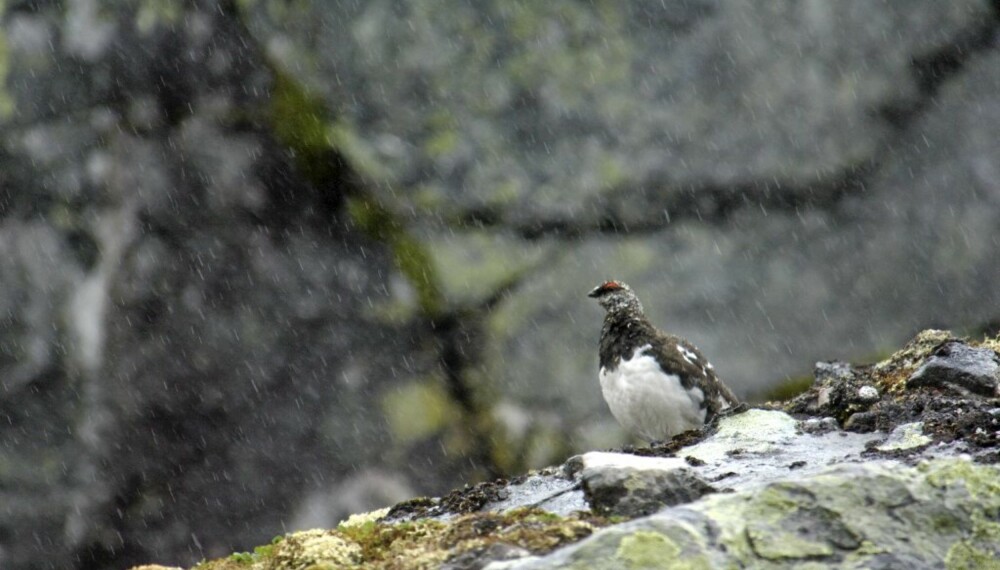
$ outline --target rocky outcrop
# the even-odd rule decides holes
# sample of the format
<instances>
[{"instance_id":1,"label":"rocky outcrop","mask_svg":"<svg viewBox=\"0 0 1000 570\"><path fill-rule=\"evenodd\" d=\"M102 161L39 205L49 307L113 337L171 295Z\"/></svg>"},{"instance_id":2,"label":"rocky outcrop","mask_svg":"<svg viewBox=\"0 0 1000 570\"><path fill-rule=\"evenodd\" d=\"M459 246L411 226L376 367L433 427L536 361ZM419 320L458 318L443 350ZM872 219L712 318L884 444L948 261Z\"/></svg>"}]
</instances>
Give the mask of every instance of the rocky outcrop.
<instances>
[{"instance_id":1,"label":"rocky outcrop","mask_svg":"<svg viewBox=\"0 0 1000 570\"><path fill-rule=\"evenodd\" d=\"M654 322L693 339L741 395L759 393L780 377L806 375L803 364L822 358L857 359L894 346L928 323L965 328L997 318L999 266L995 263L1000 70L996 3L978 0L867 5L789 1L765 9L709 0L648 6L560 2L520 5L484 0L427 7L399 0L350 3L257 0L3 2L0 44L0 568L117 568L151 558L187 563L258 543L293 526L330 526L349 512L559 462L580 450L620 446L627 441L604 407L594 378L599 314L580 297L595 283L614 275L636 285ZM989 404L952 419L958 401L990 390L990 365L949 364L943 351L913 383L945 393L945 400L897 400L867 376L802 408L826 410L852 430L896 430L890 416L908 419L883 452L925 437L989 443ZM556 494L574 480L532 475L505 500L513 503L532 485ZM546 504L572 504L578 496L567 491ZM823 432L830 422L818 418L800 429ZM591 492L615 481L594 476Z\"/></svg>"},{"instance_id":2,"label":"rocky outcrop","mask_svg":"<svg viewBox=\"0 0 1000 570\"><path fill-rule=\"evenodd\" d=\"M298 533L276 539L272 546L199 565L200 570L229 570L238 562L256 569L299 568L309 564L339 568L437 568L540 569L588 567L709 568L723 567L792 568L806 563L815 568L867 567L890 568L985 568L1000 563L1000 545L995 515L1000 506L998 458L1000 423L1000 398L926 380L929 373L948 380L948 363L980 369L999 356L1000 339L971 344L943 331L925 331L900 351L875 365L822 364L812 388L789 403L733 413L701 432L690 432L649 448L587 453L570 459L562 467L543 470L508 482L500 481L460 489L440 499L416 499L348 521L333 530ZM859 414L875 414L879 426L850 420ZM955 428L976 421L975 430ZM965 412L987 408L985 416ZM322 539L324 548L306 548ZM402 548L413 554L400 559ZM477 529L470 541L469 526Z\"/></svg>"}]
</instances>

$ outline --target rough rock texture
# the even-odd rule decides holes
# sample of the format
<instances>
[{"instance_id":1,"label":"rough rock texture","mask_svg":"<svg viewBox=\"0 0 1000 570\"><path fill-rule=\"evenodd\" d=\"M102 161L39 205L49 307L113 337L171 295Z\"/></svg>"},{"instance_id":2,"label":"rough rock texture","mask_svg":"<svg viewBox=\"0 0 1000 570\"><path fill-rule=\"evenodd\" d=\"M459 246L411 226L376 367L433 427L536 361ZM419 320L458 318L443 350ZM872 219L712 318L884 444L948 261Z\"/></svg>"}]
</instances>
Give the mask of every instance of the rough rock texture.
<instances>
[{"instance_id":1,"label":"rough rock texture","mask_svg":"<svg viewBox=\"0 0 1000 570\"><path fill-rule=\"evenodd\" d=\"M635 457L615 454L606 455L590 453L580 457L579 476L587 503L594 512L607 516L621 516L630 518L650 514L664 507L690 502L716 490L688 468L683 460Z\"/></svg>"},{"instance_id":2,"label":"rough rock texture","mask_svg":"<svg viewBox=\"0 0 1000 570\"><path fill-rule=\"evenodd\" d=\"M934 569L990 567L1000 562L999 529L992 516L1000 506L1000 489L995 481L1000 472L995 467L975 466L961 460L940 460L916 468L875 464L833 469L805 479L771 484L752 492L712 496L690 506L669 508L655 515L597 532L593 537L541 558L496 566L492 569L547 569L580 567L719 568L731 565L761 568L836 568L845 567Z\"/></svg>"},{"instance_id":3,"label":"rough rock texture","mask_svg":"<svg viewBox=\"0 0 1000 570\"><path fill-rule=\"evenodd\" d=\"M911 386L929 386L945 389L965 390L987 397L1000 397L1000 355L988 348L973 348L958 342L950 342L939 346L931 356L906 382Z\"/></svg>"},{"instance_id":4,"label":"rough rock texture","mask_svg":"<svg viewBox=\"0 0 1000 570\"><path fill-rule=\"evenodd\" d=\"M251 26L284 40L271 51L299 74L318 80L315 86L338 112L337 133L349 153L376 165L375 179L420 189L406 197L415 206L442 205L446 214L493 216L522 223L537 219L592 225L609 219L658 221L664 209L713 211L735 201L772 193L794 197L787 187L827 186L813 191L828 194L849 169L863 167L894 132L890 120L871 123L871 114L911 108L920 101L920 83L910 62L931 58L978 30L991 14L988 3L975 1L871 6L860 2L828 6L790 1L767 8L707 0L666 5L606 6L560 2L538 7L514 7L494 0L454 3L444 18L439 10L398 0L330 7L321 1L306 1L307 12L252 9ZM882 34L888 28L899 32L891 43ZM852 30L849 42L840 32ZM318 52L328 57L303 57Z\"/></svg>"},{"instance_id":5,"label":"rough rock texture","mask_svg":"<svg viewBox=\"0 0 1000 570\"><path fill-rule=\"evenodd\" d=\"M759 391L776 376L808 374L801 363L831 357L862 357L895 345L928 324L982 323L982 307L999 304L994 237L999 206L992 168L998 161L996 100L1000 63L995 51L997 12L989 2L891 4L783 2L766 9L705 0L636 7L555 2L535 7L483 0L457 3L444 11L397 0L331 7L317 0L304 12L257 9L249 12L250 29L272 39L268 52L306 80L338 114L328 133L382 192L393 197L427 235L447 293L462 298L524 268L524 258L550 251L556 259L542 266L490 321L499 342L487 364L517 406L533 408L531 434L562 432L544 408L594 374L587 347L593 344L595 313L571 295L610 276L623 277L643 293L654 319L683 333L706 351L726 379L745 393ZM573 438L598 444L596 435L615 428L589 422L603 406L595 389L568 405Z\"/></svg>"},{"instance_id":6,"label":"rough rock texture","mask_svg":"<svg viewBox=\"0 0 1000 570\"><path fill-rule=\"evenodd\" d=\"M708 0L660 4L466 1L429 6L401 0L358 2L189 0L13 0L0 3L0 528L0 568L116 568L150 558L182 564L266 540L289 524L331 526L346 513L558 461L582 450L618 446L626 440L604 407L595 380L598 310L580 298L591 285L614 275L637 286L655 323L693 339L741 394L750 394L820 358L863 359L931 323L965 328L996 319L1000 142L1000 58L996 1L894 3L785 1L766 8ZM892 429L917 422L936 443L955 438L989 455L993 404L962 399L989 386L966 375L924 386L947 397L886 398L894 386L865 378L823 408L855 430ZM534 476L516 484L505 502L535 487L556 493L567 481Z\"/></svg>"},{"instance_id":7,"label":"rough rock texture","mask_svg":"<svg viewBox=\"0 0 1000 570\"><path fill-rule=\"evenodd\" d=\"M1000 564L1000 473L997 441L984 441L979 435L1000 433L996 418L979 425L974 433L944 434L938 429L887 408L880 414L890 431L845 432L835 418L857 408L854 399L826 396L824 405L835 417L798 412L798 419L779 409L751 409L731 414L700 432L688 432L671 442L644 449L644 457L623 451L591 452L571 458L559 469L547 469L510 482L498 481L457 490L442 499L417 499L349 521L335 530L293 534L242 559L256 570L316 563L313 555L277 560L276 553L317 535L336 539L338 562L345 568L382 567L390 558L394 568L486 568L491 570L571 568L993 568ZM883 394L870 409L925 396L941 397L940 387L907 381L915 370L943 357L939 347L948 343L950 354L996 354L1000 339L968 344L945 331L925 331L906 346L875 366L824 365L813 389L784 406L790 409L809 405L823 394L853 394L860 379ZM951 412L933 411L929 415L963 421L965 409L986 405L1000 413L1000 400L966 390L951 397ZM198 570L230 570L233 557L207 562ZM474 542L454 542L455 537L467 537L470 527L476 529ZM391 557L403 547L414 553L405 560ZM588 512L616 513L613 518L589 517ZM545 480L565 482L560 486L539 484Z\"/></svg>"},{"instance_id":8,"label":"rough rock texture","mask_svg":"<svg viewBox=\"0 0 1000 570\"><path fill-rule=\"evenodd\" d=\"M392 471L404 480L390 495L375 495L375 505L398 501L427 486L446 490L491 464L465 451L475 438L443 387L438 339L425 313L408 323L390 318L391 307L415 296L397 258L407 237L352 187L348 170L331 150L311 154L303 125L317 119L294 82L283 80L245 29L232 3L117 3L106 11L85 0L66 10L57 3L7 2L4 23L5 116L0 152L0 568L116 568L147 560L190 562L274 537L315 494L371 473ZM372 498L355 505L328 503L317 518L329 526L353 510L373 507ZM424 414L398 403L400 393L424 394ZM402 409L390 423L381 411Z\"/></svg>"},{"instance_id":9,"label":"rough rock texture","mask_svg":"<svg viewBox=\"0 0 1000 570\"><path fill-rule=\"evenodd\" d=\"M957 442L965 452L982 461L995 463L1000 445L1000 400L995 391L996 364L1000 356L1000 341L993 339L977 342L958 339L949 331L925 330L887 359L871 365L852 366L845 363L820 363L814 385L807 391L783 406L789 412L832 416L841 421L846 429L857 432L892 431L903 425L921 424L920 431L935 443ZM867 386L884 395L876 400L864 398L861 393Z\"/></svg>"}]
</instances>

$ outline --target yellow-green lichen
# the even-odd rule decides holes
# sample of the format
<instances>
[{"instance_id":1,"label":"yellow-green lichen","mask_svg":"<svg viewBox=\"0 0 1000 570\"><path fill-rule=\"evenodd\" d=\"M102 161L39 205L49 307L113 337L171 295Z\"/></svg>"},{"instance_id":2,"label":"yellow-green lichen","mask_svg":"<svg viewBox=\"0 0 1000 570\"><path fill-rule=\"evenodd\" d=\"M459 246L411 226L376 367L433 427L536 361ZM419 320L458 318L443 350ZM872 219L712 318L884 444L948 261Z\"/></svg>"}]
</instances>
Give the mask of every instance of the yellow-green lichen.
<instances>
[{"instance_id":1,"label":"yellow-green lichen","mask_svg":"<svg viewBox=\"0 0 1000 570\"><path fill-rule=\"evenodd\" d=\"M439 432L450 424L452 419L461 415L442 386L442 382L438 380L429 380L422 382L413 382L387 392L382 398L381 406L391 432L396 441L406 443L420 440Z\"/></svg>"},{"instance_id":2,"label":"yellow-green lichen","mask_svg":"<svg viewBox=\"0 0 1000 570\"><path fill-rule=\"evenodd\" d=\"M931 485L942 488L957 486L964 488L976 501L980 508L972 512L968 520L972 525L972 532L950 548L946 560L949 568L976 567L974 568L995 567L1000 559L1000 523L995 522L1000 516L1000 478L996 469L963 461L953 460L951 461L938 461L922 464L920 468L927 472L927 480ZM986 565L962 566L973 562Z\"/></svg>"},{"instance_id":3,"label":"yellow-green lichen","mask_svg":"<svg viewBox=\"0 0 1000 570\"><path fill-rule=\"evenodd\" d=\"M298 82L285 72L272 66L274 80L269 109L272 131L279 142L290 150L297 169L311 183L319 185L328 183L336 177L337 164L333 146L327 132L327 111L321 99L311 94Z\"/></svg>"},{"instance_id":4,"label":"yellow-green lichen","mask_svg":"<svg viewBox=\"0 0 1000 570\"><path fill-rule=\"evenodd\" d=\"M543 85L567 108L578 109L594 104L593 94L620 91L629 82L632 69L630 39L624 31L625 12L614 2L602 1L595 4L581 5L558 3L504 3L503 17L511 36L520 47L503 59L505 77L511 78L515 85L524 87ZM559 26L565 39L556 43L550 40L552 26ZM599 109L610 113L617 101L612 98L597 98L608 109ZM539 44L545 44L546 50L535 49ZM602 30L599 35L592 32L596 29Z\"/></svg>"},{"instance_id":5,"label":"yellow-green lichen","mask_svg":"<svg viewBox=\"0 0 1000 570\"><path fill-rule=\"evenodd\" d=\"M341 117L329 123L326 128L326 138L335 150L344 156L358 175L367 182L376 183L387 183L393 180L392 171L385 165L376 152L362 135L358 132L358 128L348 119Z\"/></svg>"},{"instance_id":6,"label":"yellow-green lichen","mask_svg":"<svg viewBox=\"0 0 1000 570\"><path fill-rule=\"evenodd\" d=\"M794 485L775 484L766 488L757 495L748 507L747 513L746 535L754 552L762 558L774 560L789 559L801 559L818 556L828 556L834 553L833 546L824 540L811 540L799 535L791 522L792 517L805 506L802 502L803 497L797 492Z\"/></svg>"},{"instance_id":7,"label":"yellow-green lichen","mask_svg":"<svg viewBox=\"0 0 1000 570\"><path fill-rule=\"evenodd\" d=\"M536 554L542 554L590 535L596 528L608 524L607 520L594 517L574 516L562 517L534 509L519 509L504 513L475 513L457 517L449 521L423 520L391 524L380 523L370 520L340 525L336 530L314 530L292 533L262 551L259 547L253 555L240 554L199 564L196 570L324 570L336 568L387 570L420 570L436 568L451 558L497 543L513 545Z\"/></svg>"},{"instance_id":8,"label":"yellow-green lichen","mask_svg":"<svg viewBox=\"0 0 1000 570\"><path fill-rule=\"evenodd\" d=\"M384 173L371 156L350 151L363 147L348 124L342 121L332 121L322 99L306 91L304 86L276 66L272 66L274 81L269 110L270 120L274 134L278 141L290 150L298 170L309 182L319 187L338 181L344 183L341 168L341 154L345 157L355 171L379 180L384 179ZM407 231L399 216L372 196L354 193L347 201L347 212L353 222L372 238L386 245L392 254L395 265L416 290L420 309L427 315L436 316L443 308L442 296L439 290L438 277L426 248Z\"/></svg>"},{"instance_id":9,"label":"yellow-green lichen","mask_svg":"<svg viewBox=\"0 0 1000 570\"><path fill-rule=\"evenodd\" d=\"M919 333L901 349L895 352L888 358L875 364L871 369L874 377L883 389L898 392L906 389L906 380L921 366L937 347L947 341L955 338L950 331L927 329Z\"/></svg>"},{"instance_id":10,"label":"yellow-green lichen","mask_svg":"<svg viewBox=\"0 0 1000 570\"><path fill-rule=\"evenodd\" d=\"M7 82L7 77L10 71L10 54L5 35L0 31L0 120L4 120L10 118L14 113L15 107L14 100L6 90ZM6 3L0 0L0 12L2 12Z\"/></svg>"},{"instance_id":11,"label":"yellow-green lichen","mask_svg":"<svg viewBox=\"0 0 1000 570\"><path fill-rule=\"evenodd\" d=\"M433 159L449 153L456 149L460 138L457 120L450 112L440 110L431 114L427 121L427 126L430 132L426 136L423 144L424 152Z\"/></svg>"},{"instance_id":12,"label":"yellow-green lichen","mask_svg":"<svg viewBox=\"0 0 1000 570\"><path fill-rule=\"evenodd\" d=\"M628 178L627 172L618 158L609 155L605 155L600 159L598 169L601 187L606 189L615 188L624 183Z\"/></svg>"},{"instance_id":13,"label":"yellow-green lichen","mask_svg":"<svg viewBox=\"0 0 1000 570\"><path fill-rule=\"evenodd\" d=\"M647 531L639 531L623 538L620 543L615 556L624 563L627 568L650 568L663 567L664 562L676 559L681 551L680 547L672 542L668 537L658 533Z\"/></svg>"},{"instance_id":14,"label":"yellow-green lichen","mask_svg":"<svg viewBox=\"0 0 1000 570\"><path fill-rule=\"evenodd\" d=\"M923 463L918 468L926 473L927 481L935 487L944 488L955 485L961 485L986 509L995 514L1000 505L1000 479L995 468L978 465L967 461L953 460L943 460Z\"/></svg>"},{"instance_id":15,"label":"yellow-green lichen","mask_svg":"<svg viewBox=\"0 0 1000 570\"><path fill-rule=\"evenodd\" d=\"M143 0L138 7L135 18L136 26L141 33L146 34L150 33L155 27L165 24L169 25L177 22L180 18L184 10L182 4L179 0Z\"/></svg>"},{"instance_id":16,"label":"yellow-green lichen","mask_svg":"<svg viewBox=\"0 0 1000 570\"><path fill-rule=\"evenodd\" d=\"M448 298L462 305L475 305L517 285L528 274L535 272L541 265L550 263L553 257L552 250L500 236L485 231L467 230L458 235L438 236L427 243L439 276L442 280L441 285Z\"/></svg>"},{"instance_id":17,"label":"yellow-green lichen","mask_svg":"<svg viewBox=\"0 0 1000 570\"><path fill-rule=\"evenodd\" d=\"M573 553L569 567L575 569L600 568L694 570L707 570L714 567L708 554L704 535L697 529L684 523L677 523L661 530L641 530L627 531L614 528L603 532L593 540L582 546Z\"/></svg>"},{"instance_id":18,"label":"yellow-green lichen","mask_svg":"<svg viewBox=\"0 0 1000 570\"><path fill-rule=\"evenodd\" d=\"M315 529L290 534L274 546L270 556L266 558L263 564L263 570L302 570L318 564L328 564L336 566L348 566L361 562L362 547L335 531Z\"/></svg>"},{"instance_id":19,"label":"yellow-green lichen","mask_svg":"<svg viewBox=\"0 0 1000 570\"><path fill-rule=\"evenodd\" d=\"M385 508L379 509L363 513L355 514L350 515L348 519L341 522L338 526L338 530L342 530L349 527L357 526L368 523L375 522L387 515L391 508L387 507Z\"/></svg>"},{"instance_id":20,"label":"yellow-green lichen","mask_svg":"<svg viewBox=\"0 0 1000 570\"><path fill-rule=\"evenodd\" d=\"M982 346L988 348L1000 354L1000 334L995 337L991 338L987 337L979 344Z\"/></svg>"},{"instance_id":21,"label":"yellow-green lichen","mask_svg":"<svg viewBox=\"0 0 1000 570\"><path fill-rule=\"evenodd\" d=\"M897 426L892 432L886 442L877 446L878 450L883 451L906 450L926 445L934 441L923 432L924 426L924 422L913 422Z\"/></svg>"},{"instance_id":22,"label":"yellow-green lichen","mask_svg":"<svg viewBox=\"0 0 1000 570\"><path fill-rule=\"evenodd\" d=\"M995 553L990 552L975 547L964 540L956 543L948 550L945 559L945 568L948 570L1000 570L1000 560Z\"/></svg>"},{"instance_id":23,"label":"yellow-green lichen","mask_svg":"<svg viewBox=\"0 0 1000 570\"><path fill-rule=\"evenodd\" d=\"M871 556L887 552L888 550L875 544L869 540L863 540L860 546L851 554L857 556Z\"/></svg>"}]
</instances>

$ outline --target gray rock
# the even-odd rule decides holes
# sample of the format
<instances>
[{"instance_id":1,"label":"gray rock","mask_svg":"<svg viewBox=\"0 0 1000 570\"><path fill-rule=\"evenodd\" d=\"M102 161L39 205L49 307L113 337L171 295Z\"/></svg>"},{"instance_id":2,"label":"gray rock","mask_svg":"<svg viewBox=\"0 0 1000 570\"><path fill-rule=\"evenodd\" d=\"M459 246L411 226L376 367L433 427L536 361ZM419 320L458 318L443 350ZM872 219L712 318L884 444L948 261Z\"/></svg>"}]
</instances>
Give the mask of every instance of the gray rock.
<instances>
[{"instance_id":1,"label":"gray rock","mask_svg":"<svg viewBox=\"0 0 1000 570\"><path fill-rule=\"evenodd\" d=\"M500 1L452 2L443 11L401 1L330 5L310 0L302 12L270 10L265 4L251 4L249 24L259 37L282 40L271 53L320 90L337 114L341 147L358 164L372 165L366 174L382 182L420 187L419 200L396 195L418 207L430 203L450 214L480 211L528 228L535 218L552 224L610 220L660 223L669 209L709 214L733 201L784 193L786 188L830 184L877 153L893 132L890 122L870 120L874 109L907 108L918 102L920 86L911 71L911 61L932 56L991 16L989 3L973 0L943 4L925 0L909 6L789 3L767 9L711 0L664 5L617 5L606 10L587 4L561 2L512 10ZM895 31L891 42L883 34L886 29ZM319 51L326 58L301 57Z\"/></svg>"},{"instance_id":2,"label":"gray rock","mask_svg":"<svg viewBox=\"0 0 1000 570\"><path fill-rule=\"evenodd\" d=\"M706 568L731 567L789 568L807 564L819 568L838 568L846 565L869 568L973 568L994 562L1000 554L987 529L990 513L1000 505L1000 496L988 489L1000 474L995 466L977 466L960 459L934 461L918 468L879 462L838 467L818 474L733 494L715 494L689 505L665 509L657 514L601 530L583 541L538 558L495 565L487 568L533 570L580 567L657 567L668 559L672 564Z\"/></svg>"},{"instance_id":3,"label":"gray rock","mask_svg":"<svg viewBox=\"0 0 1000 570\"><path fill-rule=\"evenodd\" d=\"M866 385L858 389L857 397L863 401L872 402L878 400L880 396L878 390L874 386Z\"/></svg>"},{"instance_id":4,"label":"gray rock","mask_svg":"<svg viewBox=\"0 0 1000 570\"><path fill-rule=\"evenodd\" d=\"M839 429L839 425L835 418L829 417L812 418L799 422L798 428L801 432L815 435L819 435L831 432Z\"/></svg>"},{"instance_id":5,"label":"gray rock","mask_svg":"<svg viewBox=\"0 0 1000 570\"><path fill-rule=\"evenodd\" d=\"M486 567L491 563L497 561L506 561L519 559L527 557L531 554L528 550L512 545L501 543L495 543L484 547L466 552L450 560L441 566L441 570L480 570Z\"/></svg>"},{"instance_id":6,"label":"gray rock","mask_svg":"<svg viewBox=\"0 0 1000 570\"><path fill-rule=\"evenodd\" d=\"M274 73L234 13L210 0L158 11L123 1L95 12L93 2L5 5L4 26L13 28L0 100L0 334L0 438L4 443L4 465L0 470L0 568L121 568L155 559L191 563L239 543L263 542L281 532L296 506L309 497L350 482L355 473L370 467L393 472L402 486L450 488L472 468L464 457L445 468L436 424L416 440L399 441L414 413L389 422L381 415L383 398L418 383L439 385L435 346L419 345L421 335L385 315L404 295L387 284L400 279L389 248L354 225L334 189L316 188L300 173L267 124ZM386 461L395 440L400 446L395 466ZM427 462L453 472L432 474Z\"/></svg>"},{"instance_id":7,"label":"gray rock","mask_svg":"<svg viewBox=\"0 0 1000 570\"><path fill-rule=\"evenodd\" d=\"M606 516L616 515L631 518L650 514L664 507L688 503L716 490L692 471L683 460L672 458L649 458L623 454L613 454L592 452L581 456L582 469L579 474L587 502L593 511Z\"/></svg>"},{"instance_id":8,"label":"gray rock","mask_svg":"<svg viewBox=\"0 0 1000 570\"><path fill-rule=\"evenodd\" d=\"M817 383L826 383L840 381L849 378L853 375L852 367L850 363L841 361L830 361L826 362L822 361L815 364L813 370L814 377Z\"/></svg>"},{"instance_id":9,"label":"gray rock","mask_svg":"<svg viewBox=\"0 0 1000 570\"><path fill-rule=\"evenodd\" d=\"M270 2L139 2L5 3L3 85L0 95L0 316L0 381L5 390L0 428L11 468L1 470L0 567L71 566L79 559L114 568L150 558L193 561L236 543L269 539L292 507L371 468L397 470L402 482L424 492L440 491L489 463L490 449L461 440L468 425L443 386L437 324L414 317L418 296L384 232L365 233L343 208L345 178L305 181L273 124L275 72L291 77L326 102L330 117L307 117L343 160L371 194L402 215L390 225L412 232L432 253L445 300L464 307L517 276L525 286L498 295L494 312L456 311L448 317L452 352L507 413L494 414L514 438L504 456L536 467L560 460L574 450L624 442L596 389L594 344L601 316L578 295L613 273L643 290L653 320L699 343L729 383L746 395L816 359L869 356L927 322L974 323L1000 301L995 253L999 59L989 40L996 18L989 1L858 4L790 2L765 8L705 0L661 7L564 2L517 6L484 0L434 7L391 0L356 3L301 2L291 11ZM806 473L816 462L780 428L770 444L706 464L718 478L730 464L749 471L771 450ZM812 443L853 450L859 439L833 432ZM421 414L399 394L420 397ZM223 507L201 504L194 496L211 496Z\"/></svg>"},{"instance_id":10,"label":"gray rock","mask_svg":"<svg viewBox=\"0 0 1000 570\"><path fill-rule=\"evenodd\" d=\"M1000 396L1000 355L986 347L973 347L960 342L949 342L939 348L906 382L913 386L934 386L942 388L953 387L983 396L992 397Z\"/></svg>"},{"instance_id":11,"label":"gray rock","mask_svg":"<svg viewBox=\"0 0 1000 570\"><path fill-rule=\"evenodd\" d=\"M881 451L900 451L913 449L930 444L933 440L923 433L924 422L914 422L897 426L889 435L884 442L878 444L875 448Z\"/></svg>"},{"instance_id":12,"label":"gray rock","mask_svg":"<svg viewBox=\"0 0 1000 570\"><path fill-rule=\"evenodd\" d=\"M60 232L45 222L7 219L0 222L0 443L0 568L28 568L40 559L38 548L52 553L52 561L65 561L61 538L66 530L66 513L71 504L75 474L73 470L85 451L81 441L93 435L78 428L81 416L96 420L101 418L87 415L80 371L84 366L86 348L81 345L77 324L92 324L85 318L82 323L72 318L75 292L84 270ZM27 538L36 535L40 543Z\"/></svg>"}]
</instances>

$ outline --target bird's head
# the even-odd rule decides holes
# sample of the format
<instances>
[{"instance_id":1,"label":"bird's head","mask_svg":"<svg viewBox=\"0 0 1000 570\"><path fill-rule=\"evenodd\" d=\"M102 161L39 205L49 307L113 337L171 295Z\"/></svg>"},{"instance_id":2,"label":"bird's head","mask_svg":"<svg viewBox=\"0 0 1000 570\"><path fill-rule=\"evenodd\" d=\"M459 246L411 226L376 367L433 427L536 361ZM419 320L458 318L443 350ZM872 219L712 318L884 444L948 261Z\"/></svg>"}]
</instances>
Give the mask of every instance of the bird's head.
<instances>
[{"instance_id":1,"label":"bird's head","mask_svg":"<svg viewBox=\"0 0 1000 570\"><path fill-rule=\"evenodd\" d=\"M609 313L621 312L630 310L635 312L642 313L642 306L638 298L632 290L626 283L619 281L612 280L603 283L589 292L588 296L596 299L601 306Z\"/></svg>"}]
</instances>

